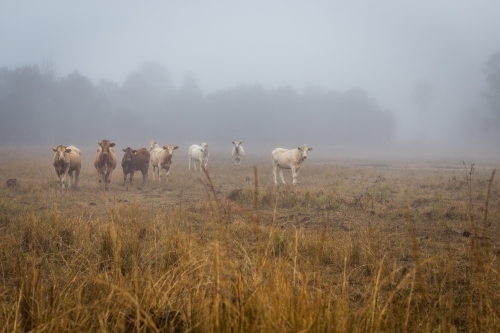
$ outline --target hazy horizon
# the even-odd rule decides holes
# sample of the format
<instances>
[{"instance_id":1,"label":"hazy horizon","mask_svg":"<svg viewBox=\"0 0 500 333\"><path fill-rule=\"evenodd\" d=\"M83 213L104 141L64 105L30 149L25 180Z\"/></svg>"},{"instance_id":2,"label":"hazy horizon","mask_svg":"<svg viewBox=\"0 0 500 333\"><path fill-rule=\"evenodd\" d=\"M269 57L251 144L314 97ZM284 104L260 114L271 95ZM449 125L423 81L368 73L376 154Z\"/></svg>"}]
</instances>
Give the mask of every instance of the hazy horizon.
<instances>
[{"instance_id":1,"label":"hazy horizon","mask_svg":"<svg viewBox=\"0 0 500 333\"><path fill-rule=\"evenodd\" d=\"M488 88L484 71L485 64L491 55L500 50L500 43L498 39L500 3L495 1L457 2L450 4L432 1L411 3L394 1L312 2L289 1L238 3L228 1L123 3L119 1L74 3L55 1L28 4L15 1L4 1L0 6L0 67L11 69L47 62L54 64L58 78L64 78L76 71L97 85L103 79L121 86L146 62L156 63L165 68L174 88L180 89L188 76L193 78L203 97L245 86L261 85L266 92L288 87L300 95L311 88L315 91L345 93L353 89L361 89L383 110L390 110L395 116L396 132L392 142L404 144L442 142L451 144L456 141L498 144L500 135L494 133L483 138L482 128L498 118L488 107L480 93ZM424 102L418 95L423 91Z\"/></svg>"}]
</instances>

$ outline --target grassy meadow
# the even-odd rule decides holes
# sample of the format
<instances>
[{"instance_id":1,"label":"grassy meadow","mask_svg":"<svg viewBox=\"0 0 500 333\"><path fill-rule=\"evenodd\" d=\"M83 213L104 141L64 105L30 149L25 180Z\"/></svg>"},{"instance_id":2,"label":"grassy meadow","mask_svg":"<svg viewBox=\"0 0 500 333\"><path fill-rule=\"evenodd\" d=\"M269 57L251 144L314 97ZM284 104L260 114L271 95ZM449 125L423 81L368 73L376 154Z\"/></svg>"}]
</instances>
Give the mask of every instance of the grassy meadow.
<instances>
[{"instance_id":1,"label":"grassy meadow","mask_svg":"<svg viewBox=\"0 0 500 333\"><path fill-rule=\"evenodd\" d=\"M139 171L134 174L134 183L124 185L121 165L122 149L116 149L119 162L107 192L97 183L92 151L84 151L80 190L59 191L51 161L53 154L50 147L38 148L27 154L11 147L2 147L0 154L0 332L476 332L499 332L500 325L500 175L491 176L498 165L464 164L460 161L428 161L422 162L320 159L312 151L299 175L299 186L273 186L270 156L246 156L238 170L233 166L229 155L211 153L207 174L188 170L187 149L175 151L169 181L153 182L151 169L145 186ZM8 178L17 178L18 187L10 187L5 184ZM291 171L285 171L285 180L291 185Z\"/></svg>"}]
</instances>

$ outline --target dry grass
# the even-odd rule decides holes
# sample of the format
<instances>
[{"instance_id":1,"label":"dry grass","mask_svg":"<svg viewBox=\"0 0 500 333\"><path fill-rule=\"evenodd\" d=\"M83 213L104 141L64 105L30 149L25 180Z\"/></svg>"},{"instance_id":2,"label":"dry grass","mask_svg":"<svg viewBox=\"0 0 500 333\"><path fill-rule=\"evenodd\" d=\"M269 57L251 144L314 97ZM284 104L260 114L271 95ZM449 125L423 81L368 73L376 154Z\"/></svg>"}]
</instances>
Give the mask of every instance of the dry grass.
<instances>
[{"instance_id":1,"label":"dry grass","mask_svg":"<svg viewBox=\"0 0 500 333\"><path fill-rule=\"evenodd\" d=\"M90 160L82 168L81 189L59 192L50 163L50 152L33 157L28 161L20 157L8 160L8 148L0 151L0 243L0 332L30 331L45 332L107 331L122 332L458 332L497 331L500 326L500 189L498 177L491 180L492 168L477 166L472 179L467 183L466 169L390 164L314 162L313 156L299 176L300 186L273 188L270 158L246 158L241 169L234 169L228 156L211 157L208 175L188 171L183 155L175 156L169 182L141 184L140 178L132 185L122 185L122 170L115 171L108 192L99 187ZM18 187L6 187L5 180L16 177ZM257 178L250 161L257 165Z\"/></svg>"}]
</instances>

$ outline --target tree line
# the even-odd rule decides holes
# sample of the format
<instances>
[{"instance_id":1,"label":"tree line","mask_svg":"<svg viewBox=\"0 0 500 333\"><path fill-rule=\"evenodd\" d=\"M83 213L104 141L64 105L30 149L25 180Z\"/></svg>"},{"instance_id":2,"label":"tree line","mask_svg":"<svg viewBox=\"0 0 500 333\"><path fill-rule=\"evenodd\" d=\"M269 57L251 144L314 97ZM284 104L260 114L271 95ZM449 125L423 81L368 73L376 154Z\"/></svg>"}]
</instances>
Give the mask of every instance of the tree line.
<instances>
[{"instance_id":1,"label":"tree line","mask_svg":"<svg viewBox=\"0 0 500 333\"><path fill-rule=\"evenodd\" d=\"M231 89L217 91L204 96L194 77L187 74L179 87L175 87L166 69L159 64L147 62L127 76L122 85L102 79L96 84L77 71L59 79L52 64L30 65L12 69L0 68L0 143L31 144L94 144L97 138L140 144L154 138L162 142L175 142L193 140L238 140L262 143L271 141L288 142L295 144L322 142L340 143L389 142L396 134L396 123L393 111L383 108L362 89L353 89L345 92L325 91L310 86L300 93L289 87L268 90L259 84L238 86Z\"/></svg>"}]
</instances>

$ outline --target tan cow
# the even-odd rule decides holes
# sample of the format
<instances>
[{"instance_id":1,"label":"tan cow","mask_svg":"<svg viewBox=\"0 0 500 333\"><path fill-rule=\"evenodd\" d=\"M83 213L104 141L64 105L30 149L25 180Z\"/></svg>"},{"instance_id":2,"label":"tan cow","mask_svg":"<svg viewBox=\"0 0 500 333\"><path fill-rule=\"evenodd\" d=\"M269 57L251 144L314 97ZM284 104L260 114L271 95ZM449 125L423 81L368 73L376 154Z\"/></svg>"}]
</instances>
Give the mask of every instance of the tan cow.
<instances>
[{"instance_id":1,"label":"tan cow","mask_svg":"<svg viewBox=\"0 0 500 333\"><path fill-rule=\"evenodd\" d=\"M117 161L116 156L112 147L114 147L116 143L112 143L108 140L103 140L98 143L100 147L98 149L94 161L94 165L96 169L99 182L100 183L104 180L105 185L105 189L108 189L108 184L110 181L113 170L116 168Z\"/></svg>"},{"instance_id":2,"label":"tan cow","mask_svg":"<svg viewBox=\"0 0 500 333\"><path fill-rule=\"evenodd\" d=\"M163 176L162 169L166 170L166 179L168 179L171 165L172 163L172 157L174 150L176 150L180 147L170 144L161 148L155 142L155 146L151 151L151 164L153 168L153 181L155 178L155 173L159 182Z\"/></svg>"},{"instance_id":3,"label":"tan cow","mask_svg":"<svg viewBox=\"0 0 500 333\"><path fill-rule=\"evenodd\" d=\"M75 187L79 189L80 181L79 177L81 169L81 151L76 147L72 145L67 147L63 145L59 145L57 148L53 146L52 150L55 152L53 159L53 165L55 169L58 179L59 187L61 191L63 187L66 189L70 186L73 181L73 171L75 174ZM68 181L68 173L70 179Z\"/></svg>"},{"instance_id":4,"label":"tan cow","mask_svg":"<svg viewBox=\"0 0 500 333\"><path fill-rule=\"evenodd\" d=\"M129 147L125 148L127 149L123 149L124 154L121 165L122 165L124 177L124 184L126 183L126 179L128 174L130 174L129 179L131 184L133 177L135 171L141 171L143 178L143 183L145 185L148 174L150 159L150 152L145 148L141 148L137 150L134 150Z\"/></svg>"},{"instance_id":5,"label":"tan cow","mask_svg":"<svg viewBox=\"0 0 500 333\"><path fill-rule=\"evenodd\" d=\"M304 144L296 149L290 150L281 148L277 148L273 150L272 155L273 167L274 179L275 185L278 185L276 173L278 168L283 185L285 182L283 175L283 169L291 169L293 178L293 185L297 185L297 179L299 171L303 163L307 157L307 153L313 149Z\"/></svg>"}]
</instances>

